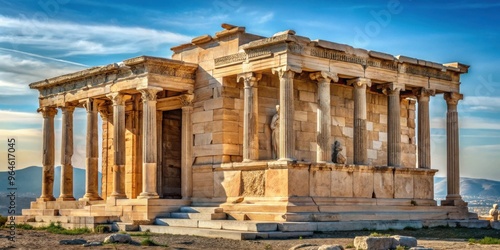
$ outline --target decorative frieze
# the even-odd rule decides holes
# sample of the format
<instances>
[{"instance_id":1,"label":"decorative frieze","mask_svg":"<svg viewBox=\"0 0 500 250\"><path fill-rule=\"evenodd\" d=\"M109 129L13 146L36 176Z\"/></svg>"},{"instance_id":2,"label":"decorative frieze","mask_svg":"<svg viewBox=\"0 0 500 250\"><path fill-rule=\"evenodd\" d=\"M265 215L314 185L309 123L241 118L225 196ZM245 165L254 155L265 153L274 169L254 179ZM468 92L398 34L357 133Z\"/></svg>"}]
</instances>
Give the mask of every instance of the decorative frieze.
<instances>
[{"instance_id":1,"label":"decorative frieze","mask_svg":"<svg viewBox=\"0 0 500 250\"><path fill-rule=\"evenodd\" d=\"M241 52L239 53L221 57L219 58L215 58L214 61L216 67L222 65L229 65L242 62L246 59L247 54L245 52Z\"/></svg>"},{"instance_id":2,"label":"decorative frieze","mask_svg":"<svg viewBox=\"0 0 500 250\"><path fill-rule=\"evenodd\" d=\"M404 73L415 74L413 75L418 75L440 79L450 81L452 80L452 77L450 73L446 71L441 71L437 69L412 65L406 65L406 67L404 67Z\"/></svg>"}]
</instances>

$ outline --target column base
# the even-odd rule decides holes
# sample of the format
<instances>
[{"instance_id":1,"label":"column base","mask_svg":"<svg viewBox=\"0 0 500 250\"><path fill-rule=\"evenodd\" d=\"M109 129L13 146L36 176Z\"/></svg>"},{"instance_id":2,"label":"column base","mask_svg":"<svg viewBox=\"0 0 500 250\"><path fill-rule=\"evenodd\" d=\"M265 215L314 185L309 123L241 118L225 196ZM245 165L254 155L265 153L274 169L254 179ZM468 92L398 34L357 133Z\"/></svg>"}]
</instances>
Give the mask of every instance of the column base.
<instances>
[{"instance_id":1,"label":"column base","mask_svg":"<svg viewBox=\"0 0 500 250\"><path fill-rule=\"evenodd\" d=\"M291 158L281 158L276 161L285 162L295 162L298 160Z\"/></svg>"},{"instance_id":2,"label":"column base","mask_svg":"<svg viewBox=\"0 0 500 250\"><path fill-rule=\"evenodd\" d=\"M55 201L56 200L54 196L43 196L38 198L35 200L38 202Z\"/></svg>"},{"instance_id":3,"label":"column base","mask_svg":"<svg viewBox=\"0 0 500 250\"><path fill-rule=\"evenodd\" d=\"M125 195L125 194L113 193L109 196L116 199L124 199L128 197Z\"/></svg>"},{"instance_id":4,"label":"column base","mask_svg":"<svg viewBox=\"0 0 500 250\"><path fill-rule=\"evenodd\" d=\"M102 198L97 195L91 194L85 194L84 197L80 198L79 201L88 201L103 200Z\"/></svg>"},{"instance_id":5,"label":"column base","mask_svg":"<svg viewBox=\"0 0 500 250\"><path fill-rule=\"evenodd\" d=\"M61 196L57 198L56 201L75 201L76 199L72 196Z\"/></svg>"},{"instance_id":6,"label":"column base","mask_svg":"<svg viewBox=\"0 0 500 250\"><path fill-rule=\"evenodd\" d=\"M137 196L137 199L155 199L159 198L159 195L157 193L153 193L143 192L138 195L140 196Z\"/></svg>"},{"instance_id":7,"label":"column base","mask_svg":"<svg viewBox=\"0 0 500 250\"><path fill-rule=\"evenodd\" d=\"M442 200L441 202L441 206L467 206L468 204L467 202L463 201L462 197L459 195L448 195L445 200Z\"/></svg>"}]
</instances>

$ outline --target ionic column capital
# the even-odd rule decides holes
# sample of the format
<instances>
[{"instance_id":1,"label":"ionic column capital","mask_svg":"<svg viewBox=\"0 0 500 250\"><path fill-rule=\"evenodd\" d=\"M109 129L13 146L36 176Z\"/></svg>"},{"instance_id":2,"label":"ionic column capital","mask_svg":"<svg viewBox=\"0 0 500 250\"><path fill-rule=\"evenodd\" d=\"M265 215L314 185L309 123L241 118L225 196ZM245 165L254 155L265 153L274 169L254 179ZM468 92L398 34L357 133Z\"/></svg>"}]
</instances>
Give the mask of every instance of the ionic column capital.
<instances>
[{"instance_id":1,"label":"ionic column capital","mask_svg":"<svg viewBox=\"0 0 500 250\"><path fill-rule=\"evenodd\" d=\"M80 102L82 105L87 111L88 112L93 112L97 111L99 106L105 102L104 100L101 100L93 98L87 98L80 101Z\"/></svg>"},{"instance_id":2,"label":"ionic column capital","mask_svg":"<svg viewBox=\"0 0 500 250\"><path fill-rule=\"evenodd\" d=\"M378 88L382 89L382 92L386 95L390 96L393 95L399 95L400 93L400 91L404 91L405 90L405 86L404 84L394 83L386 83L388 84L383 84L378 87Z\"/></svg>"},{"instance_id":3,"label":"ionic column capital","mask_svg":"<svg viewBox=\"0 0 500 250\"><path fill-rule=\"evenodd\" d=\"M449 106L456 106L458 103L458 101L463 99L463 94L462 94L455 92L448 92L444 94L444 98Z\"/></svg>"},{"instance_id":4,"label":"ionic column capital","mask_svg":"<svg viewBox=\"0 0 500 250\"><path fill-rule=\"evenodd\" d=\"M158 92L163 90L162 88L158 87L147 87L149 88L137 89L141 94L141 98L143 102L154 101L156 101Z\"/></svg>"},{"instance_id":5,"label":"ionic column capital","mask_svg":"<svg viewBox=\"0 0 500 250\"><path fill-rule=\"evenodd\" d=\"M184 94L179 96L179 99L181 103L182 107L191 107L194 99L194 95L192 94Z\"/></svg>"},{"instance_id":6,"label":"ionic column capital","mask_svg":"<svg viewBox=\"0 0 500 250\"><path fill-rule=\"evenodd\" d=\"M62 113L72 114L74 111L76 107L77 106L71 103L65 103L57 108L61 109Z\"/></svg>"},{"instance_id":7,"label":"ionic column capital","mask_svg":"<svg viewBox=\"0 0 500 250\"><path fill-rule=\"evenodd\" d=\"M247 72L245 73L241 73L237 75L237 80L239 81L243 78L245 87L255 87L257 84L262 78L262 74L258 73L251 72Z\"/></svg>"},{"instance_id":8,"label":"ionic column capital","mask_svg":"<svg viewBox=\"0 0 500 250\"><path fill-rule=\"evenodd\" d=\"M277 75L281 78L286 78L290 79L294 77L295 73L301 73L302 71L303 70L299 67L296 67L291 65L287 65L287 66L276 67L272 69L273 74L279 74Z\"/></svg>"},{"instance_id":9,"label":"ionic column capital","mask_svg":"<svg viewBox=\"0 0 500 250\"><path fill-rule=\"evenodd\" d=\"M323 82L325 82L330 83L333 79L333 82L338 82L339 78L337 74L332 72L326 71L317 71L319 72L314 72L309 74L310 79L314 81Z\"/></svg>"},{"instance_id":10,"label":"ionic column capital","mask_svg":"<svg viewBox=\"0 0 500 250\"><path fill-rule=\"evenodd\" d=\"M417 98L420 101L429 101L429 97L435 95L435 91L434 89L420 88L416 88L418 89L413 89L413 93Z\"/></svg>"},{"instance_id":11,"label":"ionic column capital","mask_svg":"<svg viewBox=\"0 0 500 250\"><path fill-rule=\"evenodd\" d=\"M362 88L371 87L372 84L371 79L367 78L363 78L359 77L361 78L356 78L348 80L347 83L349 85L353 85L353 87L358 88Z\"/></svg>"},{"instance_id":12,"label":"ionic column capital","mask_svg":"<svg viewBox=\"0 0 500 250\"><path fill-rule=\"evenodd\" d=\"M128 95L118 92L114 92L106 95L106 97L110 99L112 102L113 106L118 105L124 105L126 101L130 99L131 97L132 96Z\"/></svg>"},{"instance_id":13,"label":"ionic column capital","mask_svg":"<svg viewBox=\"0 0 500 250\"><path fill-rule=\"evenodd\" d=\"M37 109L37 112L42 113L43 118L49 118L54 117L57 113L57 109L54 107L42 107Z\"/></svg>"}]
</instances>

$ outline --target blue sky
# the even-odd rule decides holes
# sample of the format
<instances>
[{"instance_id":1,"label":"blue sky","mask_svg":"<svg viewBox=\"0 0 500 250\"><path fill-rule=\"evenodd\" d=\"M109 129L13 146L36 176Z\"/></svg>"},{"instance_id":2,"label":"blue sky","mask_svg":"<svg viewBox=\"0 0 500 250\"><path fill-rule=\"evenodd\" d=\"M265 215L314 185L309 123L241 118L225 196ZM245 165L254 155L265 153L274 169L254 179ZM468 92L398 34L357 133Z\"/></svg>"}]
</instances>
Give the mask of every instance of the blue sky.
<instances>
[{"instance_id":1,"label":"blue sky","mask_svg":"<svg viewBox=\"0 0 500 250\"><path fill-rule=\"evenodd\" d=\"M471 66L470 73L462 76L461 91L466 98L459 103L461 168L462 176L487 178L500 180L500 16L500 2L483 0L473 1L386 0L382 1L249 1L237 0L193 1L148 1L42 0L36 1L20 0L14 1L0 0L0 136L4 142L7 137L18 137L18 167L41 164L41 115L36 113L38 92L28 89L28 83L93 66L117 62L139 55L171 56L170 47L189 41L194 37L205 34L213 34L221 29L220 24L224 22L247 27L247 32L268 36L283 30L292 29L302 36L348 44L357 47L389 53L395 55L403 55L441 63L458 61ZM431 99L432 155L433 168L440 169L438 175L445 176L446 162L446 144L445 129L446 106L441 94ZM79 109L75 115L75 154L73 159L75 167L83 167L85 136L85 113ZM56 141L60 132L60 113L56 119ZM59 146L56 142L56 165L58 165ZM0 150L6 152L6 143L1 143ZM5 154L0 154L0 161L5 162ZM5 170L5 164L0 164L0 170Z\"/></svg>"}]
</instances>

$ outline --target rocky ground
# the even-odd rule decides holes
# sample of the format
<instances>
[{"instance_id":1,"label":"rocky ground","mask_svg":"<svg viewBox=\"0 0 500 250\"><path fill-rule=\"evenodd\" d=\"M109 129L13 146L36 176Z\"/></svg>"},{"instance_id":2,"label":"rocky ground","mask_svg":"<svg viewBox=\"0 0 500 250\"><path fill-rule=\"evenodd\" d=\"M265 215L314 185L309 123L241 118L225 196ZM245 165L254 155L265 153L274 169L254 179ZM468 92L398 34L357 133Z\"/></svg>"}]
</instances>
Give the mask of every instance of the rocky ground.
<instances>
[{"instance_id":1,"label":"rocky ground","mask_svg":"<svg viewBox=\"0 0 500 250\"><path fill-rule=\"evenodd\" d=\"M353 244L353 240L355 236L369 235L371 231L356 231L352 232L341 232L316 234L312 237L299 239L238 241L214 238L207 238L191 236L186 236L151 234L148 239L167 246L148 247L138 244L148 237L144 236L131 236L135 243L131 244L108 244L90 248L105 249L144 249L148 248L169 249L223 249L227 250L238 249L248 249L255 250L262 249L269 250L288 249L299 244L310 243L320 245L326 245L339 244L345 247ZM380 232L384 234L412 236L418 238L418 245L436 249L500 249L500 245L486 245L472 244L468 243L468 238L475 238L479 239L487 236L496 238L500 238L500 231L496 230L478 229L450 228L441 228L437 229L405 230L384 231ZM66 240L82 238L88 241L103 241L105 237L111 234L100 234L66 235L52 234L45 231L37 230L18 230L17 235L16 242L8 241L6 237L8 233L6 229L0 230L0 249L7 249L11 248L20 249L88 249L80 245L76 246L60 245L60 240Z\"/></svg>"}]
</instances>

